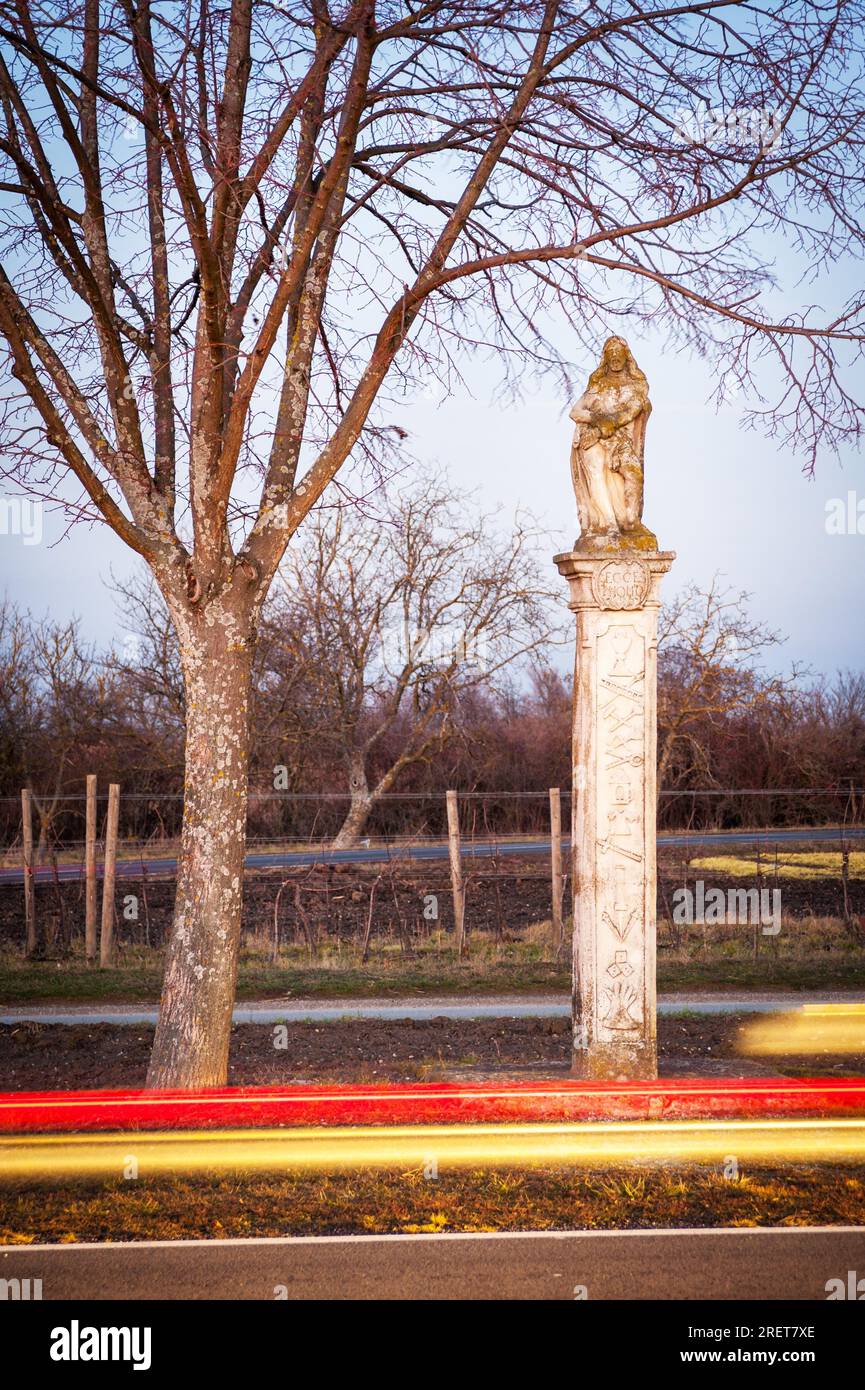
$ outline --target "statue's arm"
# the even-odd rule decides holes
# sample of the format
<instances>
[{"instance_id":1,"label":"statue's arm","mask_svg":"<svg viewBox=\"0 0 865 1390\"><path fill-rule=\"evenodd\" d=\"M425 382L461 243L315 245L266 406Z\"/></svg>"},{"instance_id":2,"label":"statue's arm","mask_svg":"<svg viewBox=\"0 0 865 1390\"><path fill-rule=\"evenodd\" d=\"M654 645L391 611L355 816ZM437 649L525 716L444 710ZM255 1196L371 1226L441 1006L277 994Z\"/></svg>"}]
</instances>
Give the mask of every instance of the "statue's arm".
<instances>
[{"instance_id":1,"label":"statue's arm","mask_svg":"<svg viewBox=\"0 0 865 1390\"><path fill-rule=\"evenodd\" d=\"M588 424L592 422L592 413L588 403L591 398L591 393L587 391L580 398L571 409L569 413L569 418L577 424Z\"/></svg>"}]
</instances>

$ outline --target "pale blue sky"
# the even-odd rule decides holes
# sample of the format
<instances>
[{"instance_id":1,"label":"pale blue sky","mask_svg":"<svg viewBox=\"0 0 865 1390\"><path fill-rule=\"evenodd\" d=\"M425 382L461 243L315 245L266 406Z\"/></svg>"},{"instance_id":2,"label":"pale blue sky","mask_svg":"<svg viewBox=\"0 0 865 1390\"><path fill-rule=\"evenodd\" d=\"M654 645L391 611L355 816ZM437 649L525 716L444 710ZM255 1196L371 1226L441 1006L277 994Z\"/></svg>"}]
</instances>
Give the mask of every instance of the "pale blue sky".
<instances>
[{"instance_id":1,"label":"pale blue sky","mask_svg":"<svg viewBox=\"0 0 865 1390\"><path fill-rule=\"evenodd\" d=\"M843 468L831 457L822 458L814 479L803 476L800 460L737 424L739 408L735 401L717 413L707 401L714 383L707 363L662 353L657 345L630 334L631 346L648 377L654 409L647 436L645 520L679 557L665 583L667 594L692 579L703 585L720 569L733 587L751 591L753 615L788 635L781 662L804 662L816 672L865 666L865 630L861 621L865 591L865 535L827 535L826 501L852 490L865 499L861 457L848 456ZM527 506L558 535L551 540L550 552L569 547L578 531L568 463L571 428L565 403L547 391L512 405L492 404L495 377L487 362L469 370L474 397L458 391L442 402L417 397L392 415L412 431L411 447L420 467L444 464L460 487L474 488L484 508L501 504L506 515ZM118 630L113 598L106 585L111 573L127 574L137 563L106 527L75 527L64 537L61 516L45 515L43 544L27 546L18 536L0 535L0 584L17 602L59 618L80 615L88 638L107 644ZM576 364L580 381L592 365L579 354Z\"/></svg>"},{"instance_id":2,"label":"pale blue sky","mask_svg":"<svg viewBox=\"0 0 865 1390\"><path fill-rule=\"evenodd\" d=\"M717 569L725 574L731 586L751 592L753 615L788 635L784 658L807 663L817 671L865 666L865 535L828 535L825 524L827 499L846 496L851 489L865 500L862 459L851 452L841 464L832 456L821 457L814 478L804 476L801 460L738 424L742 409L733 402L718 412L707 401L715 383L706 362L664 356L632 334L629 340L639 363L648 376L653 409L646 440L646 493L644 517L664 548L676 551L678 559L664 584L667 595L688 581L706 584ZM507 508L528 505L552 528L561 528L567 549L578 532L567 460L572 428L558 401L541 396L509 409L492 408L483 400L450 399L436 410L421 406L414 417L420 440L439 436L438 455L446 457L445 441L460 479L478 488L485 499L499 498Z\"/></svg>"}]
</instances>

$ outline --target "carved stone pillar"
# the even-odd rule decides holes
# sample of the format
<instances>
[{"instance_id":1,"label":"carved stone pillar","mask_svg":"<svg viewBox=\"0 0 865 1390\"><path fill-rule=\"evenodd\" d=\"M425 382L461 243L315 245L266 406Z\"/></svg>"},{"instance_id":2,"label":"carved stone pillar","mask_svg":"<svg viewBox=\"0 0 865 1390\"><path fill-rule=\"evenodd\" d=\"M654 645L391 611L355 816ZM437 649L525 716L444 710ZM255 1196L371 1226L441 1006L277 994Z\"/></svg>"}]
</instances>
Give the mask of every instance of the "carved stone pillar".
<instances>
[{"instance_id":1,"label":"carved stone pillar","mask_svg":"<svg viewBox=\"0 0 865 1390\"><path fill-rule=\"evenodd\" d=\"M660 581L675 557L671 551L611 549L605 554L574 550L554 557L570 588L569 607L576 613L577 633L574 694L572 831L574 904L573 983L573 1074L587 1079L654 1079L657 1075L656 1016L656 866L657 621Z\"/></svg>"}]
</instances>

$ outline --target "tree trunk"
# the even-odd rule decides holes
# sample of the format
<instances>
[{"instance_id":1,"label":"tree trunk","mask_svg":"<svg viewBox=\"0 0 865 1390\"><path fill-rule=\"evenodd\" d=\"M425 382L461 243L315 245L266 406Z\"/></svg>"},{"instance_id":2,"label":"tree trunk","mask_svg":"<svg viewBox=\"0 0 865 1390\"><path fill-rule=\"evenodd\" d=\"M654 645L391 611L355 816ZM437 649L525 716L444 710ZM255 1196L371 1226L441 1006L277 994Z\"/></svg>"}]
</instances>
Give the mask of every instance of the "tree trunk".
<instances>
[{"instance_id":1,"label":"tree trunk","mask_svg":"<svg viewBox=\"0 0 865 1390\"><path fill-rule=\"evenodd\" d=\"M678 738L678 731L674 730L669 733L664 740L659 750L659 755L657 767L657 784L658 790L664 789L667 772L675 744Z\"/></svg>"},{"instance_id":2,"label":"tree trunk","mask_svg":"<svg viewBox=\"0 0 865 1390\"><path fill-rule=\"evenodd\" d=\"M237 618L224 613L182 633L186 703L185 785L182 835L173 926L169 941L161 1003L147 1083L150 1088L194 1089L225 1085L239 952L248 791L249 713L252 655L251 629L238 631Z\"/></svg>"},{"instance_id":3,"label":"tree trunk","mask_svg":"<svg viewBox=\"0 0 865 1390\"><path fill-rule=\"evenodd\" d=\"M353 846L364 829L375 802L376 798L369 788L362 754L352 754L349 765L350 807L342 825L332 843L332 848L341 849Z\"/></svg>"}]
</instances>

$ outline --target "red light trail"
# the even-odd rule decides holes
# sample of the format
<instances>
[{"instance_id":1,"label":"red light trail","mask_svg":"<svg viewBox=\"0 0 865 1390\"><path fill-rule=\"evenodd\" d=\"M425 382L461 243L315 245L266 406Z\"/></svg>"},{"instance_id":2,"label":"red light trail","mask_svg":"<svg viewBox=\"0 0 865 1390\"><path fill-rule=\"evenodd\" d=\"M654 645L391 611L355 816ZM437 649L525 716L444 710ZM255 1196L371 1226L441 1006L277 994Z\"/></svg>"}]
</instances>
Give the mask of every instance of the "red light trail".
<instances>
[{"instance_id":1,"label":"red light trail","mask_svg":"<svg viewBox=\"0 0 865 1390\"><path fill-rule=\"evenodd\" d=\"M649 1083L553 1081L469 1084L449 1083L232 1088L194 1092L115 1090L0 1093L0 1133L96 1132L201 1128L443 1124L550 1124L600 1120L672 1120L705 1117L709 1118L865 1114L865 1078L687 1079Z\"/></svg>"}]
</instances>

